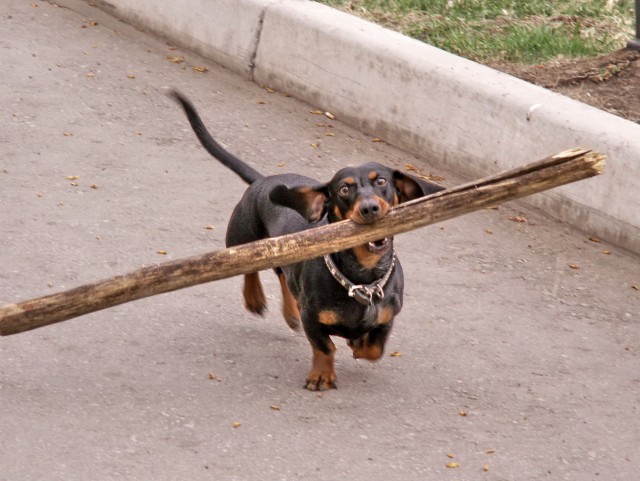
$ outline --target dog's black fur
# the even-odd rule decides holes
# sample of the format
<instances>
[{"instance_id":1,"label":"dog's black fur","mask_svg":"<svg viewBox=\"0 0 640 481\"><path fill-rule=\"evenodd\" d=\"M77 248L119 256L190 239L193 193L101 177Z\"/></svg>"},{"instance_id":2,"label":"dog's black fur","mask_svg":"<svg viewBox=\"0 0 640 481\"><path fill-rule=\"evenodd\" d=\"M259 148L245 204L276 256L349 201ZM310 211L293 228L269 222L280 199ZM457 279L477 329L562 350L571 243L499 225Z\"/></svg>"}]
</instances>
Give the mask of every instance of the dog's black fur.
<instances>
[{"instance_id":1,"label":"dog's black fur","mask_svg":"<svg viewBox=\"0 0 640 481\"><path fill-rule=\"evenodd\" d=\"M441 186L376 163L368 163L358 167L342 168L328 183L320 183L313 179L295 174L284 174L265 177L220 146L210 135L190 101L176 91L172 93L182 106L199 140L208 152L250 184L231 216L226 236L227 247L300 231L316 226L348 219L361 224L373 223L383 217L392 205L443 190ZM313 350L313 363L305 383L306 389L319 390L336 387L334 360L335 346L329 336L336 335L346 338L355 358L362 358L374 361L380 359L395 316L400 312L403 300L403 277L401 265L395 257L392 237L333 254L332 258L339 271L355 285L369 285L380 279L392 268L391 274L383 289L384 297L372 296L371 302L359 302L334 278L322 257L275 269L281 284L283 299L283 314L290 327L297 329L301 322ZM262 314L267 304L258 273L245 275L244 291L245 305L251 312Z\"/></svg>"}]
</instances>

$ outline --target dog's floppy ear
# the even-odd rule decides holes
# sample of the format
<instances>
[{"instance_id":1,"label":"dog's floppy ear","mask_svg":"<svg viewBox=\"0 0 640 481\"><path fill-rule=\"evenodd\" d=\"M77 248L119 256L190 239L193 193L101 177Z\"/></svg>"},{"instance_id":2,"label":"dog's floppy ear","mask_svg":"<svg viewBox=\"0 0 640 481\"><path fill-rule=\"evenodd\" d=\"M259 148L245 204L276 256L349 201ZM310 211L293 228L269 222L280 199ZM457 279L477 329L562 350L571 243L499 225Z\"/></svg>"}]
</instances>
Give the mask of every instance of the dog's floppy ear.
<instances>
[{"instance_id":1,"label":"dog's floppy ear","mask_svg":"<svg viewBox=\"0 0 640 481\"><path fill-rule=\"evenodd\" d=\"M314 186L305 185L290 188L284 185L279 185L272 189L269 195L270 200L275 203L295 210L310 222L318 222L323 218L327 210L327 204L330 198L327 184L319 184Z\"/></svg>"},{"instance_id":2,"label":"dog's floppy ear","mask_svg":"<svg viewBox=\"0 0 640 481\"><path fill-rule=\"evenodd\" d=\"M398 194L400 203L404 202L432 194L445 189L444 187L429 181L415 177L398 170L395 170L393 174L394 180L394 184Z\"/></svg>"}]
</instances>

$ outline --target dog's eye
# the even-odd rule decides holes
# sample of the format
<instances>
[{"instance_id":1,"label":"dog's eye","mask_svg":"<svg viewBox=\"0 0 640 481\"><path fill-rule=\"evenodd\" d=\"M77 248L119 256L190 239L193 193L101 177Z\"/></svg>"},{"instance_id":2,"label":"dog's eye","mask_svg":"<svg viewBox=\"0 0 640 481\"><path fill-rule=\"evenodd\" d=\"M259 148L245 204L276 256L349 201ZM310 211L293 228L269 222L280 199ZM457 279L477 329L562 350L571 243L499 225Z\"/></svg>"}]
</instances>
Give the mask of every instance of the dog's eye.
<instances>
[{"instance_id":1,"label":"dog's eye","mask_svg":"<svg viewBox=\"0 0 640 481\"><path fill-rule=\"evenodd\" d=\"M338 192L340 196L345 196L349 195L350 191L350 189L348 185L344 184L339 188Z\"/></svg>"},{"instance_id":2,"label":"dog's eye","mask_svg":"<svg viewBox=\"0 0 640 481\"><path fill-rule=\"evenodd\" d=\"M375 181L376 186L380 186L381 187L386 186L388 182L386 178L382 177L377 177Z\"/></svg>"}]
</instances>

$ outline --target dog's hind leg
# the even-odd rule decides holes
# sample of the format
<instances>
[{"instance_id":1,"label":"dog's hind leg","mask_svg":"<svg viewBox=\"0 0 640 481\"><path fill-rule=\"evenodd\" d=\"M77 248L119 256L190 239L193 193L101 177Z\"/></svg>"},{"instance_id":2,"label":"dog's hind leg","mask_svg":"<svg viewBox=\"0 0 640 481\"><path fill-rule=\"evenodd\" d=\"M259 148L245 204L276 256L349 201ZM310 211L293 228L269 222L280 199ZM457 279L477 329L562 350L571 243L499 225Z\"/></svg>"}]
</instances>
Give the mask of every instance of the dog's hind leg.
<instances>
[{"instance_id":1,"label":"dog's hind leg","mask_svg":"<svg viewBox=\"0 0 640 481\"><path fill-rule=\"evenodd\" d=\"M243 293L245 301L245 307L251 312L261 315L263 315L266 308L266 299L258 272L247 274L244 277L244 282Z\"/></svg>"},{"instance_id":2,"label":"dog's hind leg","mask_svg":"<svg viewBox=\"0 0 640 481\"><path fill-rule=\"evenodd\" d=\"M276 270L280 281L282 294L282 310L285 320L291 329L296 330L300 329L301 317L298 303L287 284L286 278L283 272L279 272Z\"/></svg>"}]
</instances>

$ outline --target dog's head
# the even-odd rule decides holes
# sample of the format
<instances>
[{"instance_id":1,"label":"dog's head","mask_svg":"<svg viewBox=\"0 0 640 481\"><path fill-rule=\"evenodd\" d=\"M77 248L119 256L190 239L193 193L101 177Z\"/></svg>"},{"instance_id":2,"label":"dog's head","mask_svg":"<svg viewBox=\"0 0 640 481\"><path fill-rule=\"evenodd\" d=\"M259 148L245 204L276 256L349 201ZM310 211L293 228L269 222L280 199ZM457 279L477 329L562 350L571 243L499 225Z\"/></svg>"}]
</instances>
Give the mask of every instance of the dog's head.
<instances>
[{"instance_id":1,"label":"dog's head","mask_svg":"<svg viewBox=\"0 0 640 481\"><path fill-rule=\"evenodd\" d=\"M377 163L368 163L361 166L344 168L337 172L331 181L325 184L288 187L284 185L277 186L270 192L270 198L273 202L296 210L310 222L317 222L327 216L329 223L349 219L359 224L371 224L383 218L392 206L437 192L444 189L444 187L397 170L391 169ZM385 238L353 248L358 265L370 269L377 265L381 258L391 252L391 238Z\"/></svg>"},{"instance_id":2,"label":"dog's head","mask_svg":"<svg viewBox=\"0 0 640 481\"><path fill-rule=\"evenodd\" d=\"M394 170L377 163L368 163L361 166L343 168L335 174L332 180L327 183L310 186L277 186L270 192L270 199L275 203L294 209L310 222L319 222L326 214L330 223L348 219L360 224L370 224L384 217L391 206L431 194L444 189L441 185L419 178L398 170Z\"/></svg>"}]
</instances>

